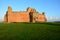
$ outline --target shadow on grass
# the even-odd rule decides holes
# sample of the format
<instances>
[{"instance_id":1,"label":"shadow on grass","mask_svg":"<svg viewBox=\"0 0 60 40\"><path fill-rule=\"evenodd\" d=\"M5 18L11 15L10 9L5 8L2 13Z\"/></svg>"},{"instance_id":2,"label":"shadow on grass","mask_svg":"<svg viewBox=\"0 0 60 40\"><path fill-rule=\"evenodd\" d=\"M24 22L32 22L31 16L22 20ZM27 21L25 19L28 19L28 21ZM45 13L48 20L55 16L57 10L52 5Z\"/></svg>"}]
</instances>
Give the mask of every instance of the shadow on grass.
<instances>
[{"instance_id":1,"label":"shadow on grass","mask_svg":"<svg viewBox=\"0 0 60 40\"><path fill-rule=\"evenodd\" d=\"M56 26L60 26L60 23L52 22L38 22L34 23L30 22L31 23L27 22L29 23L26 22L22 22L25 24L42 24L51 25Z\"/></svg>"},{"instance_id":2,"label":"shadow on grass","mask_svg":"<svg viewBox=\"0 0 60 40\"><path fill-rule=\"evenodd\" d=\"M56 22L34 22L36 23L30 22L14 22L14 24L18 24L16 23L23 24L40 24L51 25L56 26L60 26L60 23Z\"/></svg>"},{"instance_id":3,"label":"shadow on grass","mask_svg":"<svg viewBox=\"0 0 60 40\"><path fill-rule=\"evenodd\" d=\"M60 26L60 23L51 22L48 22L44 23L39 23L42 24L51 25L56 26Z\"/></svg>"}]
</instances>

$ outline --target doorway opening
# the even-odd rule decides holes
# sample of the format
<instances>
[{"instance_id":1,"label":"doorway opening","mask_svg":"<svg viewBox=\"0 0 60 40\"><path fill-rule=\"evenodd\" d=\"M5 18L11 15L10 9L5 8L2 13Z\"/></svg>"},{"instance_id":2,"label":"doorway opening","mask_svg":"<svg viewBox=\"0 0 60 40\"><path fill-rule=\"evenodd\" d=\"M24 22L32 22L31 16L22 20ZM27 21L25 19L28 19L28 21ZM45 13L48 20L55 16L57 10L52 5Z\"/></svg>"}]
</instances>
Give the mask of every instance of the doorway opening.
<instances>
[{"instance_id":1,"label":"doorway opening","mask_svg":"<svg viewBox=\"0 0 60 40\"><path fill-rule=\"evenodd\" d=\"M29 12L30 22L33 22L33 12L30 12L30 14Z\"/></svg>"}]
</instances>

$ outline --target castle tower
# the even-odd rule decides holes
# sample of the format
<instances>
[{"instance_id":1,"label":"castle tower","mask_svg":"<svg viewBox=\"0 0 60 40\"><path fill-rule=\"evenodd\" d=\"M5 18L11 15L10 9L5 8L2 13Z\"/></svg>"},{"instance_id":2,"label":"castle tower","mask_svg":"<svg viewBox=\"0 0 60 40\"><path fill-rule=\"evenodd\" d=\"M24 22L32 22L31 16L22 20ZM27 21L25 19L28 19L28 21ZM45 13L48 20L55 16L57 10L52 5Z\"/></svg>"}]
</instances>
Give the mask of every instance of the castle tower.
<instances>
[{"instance_id":1,"label":"castle tower","mask_svg":"<svg viewBox=\"0 0 60 40\"><path fill-rule=\"evenodd\" d=\"M46 23L47 21L47 20L45 16L45 12L42 12L42 15L44 15L44 19Z\"/></svg>"},{"instance_id":2,"label":"castle tower","mask_svg":"<svg viewBox=\"0 0 60 40\"><path fill-rule=\"evenodd\" d=\"M8 14L11 14L12 13L12 9L9 5L8 10Z\"/></svg>"},{"instance_id":3,"label":"castle tower","mask_svg":"<svg viewBox=\"0 0 60 40\"><path fill-rule=\"evenodd\" d=\"M9 5L8 9L7 13L8 11L8 23L10 23L12 16L12 9Z\"/></svg>"},{"instance_id":4,"label":"castle tower","mask_svg":"<svg viewBox=\"0 0 60 40\"><path fill-rule=\"evenodd\" d=\"M27 9L28 14L30 11L31 13L31 8L29 6Z\"/></svg>"}]
</instances>

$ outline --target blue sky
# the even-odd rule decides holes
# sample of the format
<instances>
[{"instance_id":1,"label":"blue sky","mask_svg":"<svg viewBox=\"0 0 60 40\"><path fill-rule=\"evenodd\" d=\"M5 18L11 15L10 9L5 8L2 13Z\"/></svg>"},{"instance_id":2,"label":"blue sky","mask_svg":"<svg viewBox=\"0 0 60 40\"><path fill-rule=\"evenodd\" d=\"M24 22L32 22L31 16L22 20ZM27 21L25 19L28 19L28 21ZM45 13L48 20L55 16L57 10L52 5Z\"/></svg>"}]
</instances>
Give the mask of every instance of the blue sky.
<instances>
[{"instance_id":1,"label":"blue sky","mask_svg":"<svg viewBox=\"0 0 60 40\"><path fill-rule=\"evenodd\" d=\"M8 6L11 6L13 11L24 11L28 8L26 7L31 7L36 9L39 13L45 12L47 14L45 14L47 19L49 20L47 21L60 21L60 0L0 0L0 20L1 22L4 18L4 16L6 13Z\"/></svg>"}]
</instances>

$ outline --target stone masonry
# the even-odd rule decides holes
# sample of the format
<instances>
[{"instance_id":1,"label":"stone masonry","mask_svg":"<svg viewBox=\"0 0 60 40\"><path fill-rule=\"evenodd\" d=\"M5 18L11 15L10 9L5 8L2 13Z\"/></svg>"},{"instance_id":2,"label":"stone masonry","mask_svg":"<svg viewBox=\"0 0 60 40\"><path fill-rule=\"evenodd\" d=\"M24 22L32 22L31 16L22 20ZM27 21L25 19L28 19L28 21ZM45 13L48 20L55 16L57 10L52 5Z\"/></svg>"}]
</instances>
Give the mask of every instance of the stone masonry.
<instances>
[{"instance_id":1,"label":"stone masonry","mask_svg":"<svg viewBox=\"0 0 60 40\"><path fill-rule=\"evenodd\" d=\"M22 11L16 12L18 11L12 11L12 8L10 7L8 7L8 11L6 13L4 17L4 22L9 22L7 23L16 22L47 22L47 20L45 16L45 15L44 11L42 14L39 13L33 8L28 7L26 11Z\"/></svg>"}]
</instances>

